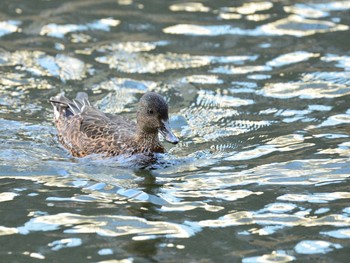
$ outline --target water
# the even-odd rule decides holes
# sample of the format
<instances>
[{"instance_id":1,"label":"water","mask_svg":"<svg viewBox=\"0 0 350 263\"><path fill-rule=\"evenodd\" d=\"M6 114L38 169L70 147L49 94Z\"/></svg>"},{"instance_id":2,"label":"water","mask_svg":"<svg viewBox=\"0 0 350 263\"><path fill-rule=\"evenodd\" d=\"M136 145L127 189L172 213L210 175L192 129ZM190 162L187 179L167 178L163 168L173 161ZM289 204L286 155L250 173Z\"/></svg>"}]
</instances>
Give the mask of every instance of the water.
<instances>
[{"instance_id":1,"label":"water","mask_svg":"<svg viewBox=\"0 0 350 263\"><path fill-rule=\"evenodd\" d=\"M350 58L349 17L350 1L194 1L121 0L85 1L3 0L0 4L0 230L0 256L2 262L165 262L348 262L350 227L349 183L350 127ZM182 142L175 147L167 144L168 154L160 156L158 162L146 170L131 166L132 160L102 160L96 156L81 159L73 158L58 143L52 121L52 110L47 98L62 92L71 97L81 90L88 92L93 103L103 110L134 118L138 99L149 89L165 96L170 105L171 125Z\"/></svg>"}]
</instances>

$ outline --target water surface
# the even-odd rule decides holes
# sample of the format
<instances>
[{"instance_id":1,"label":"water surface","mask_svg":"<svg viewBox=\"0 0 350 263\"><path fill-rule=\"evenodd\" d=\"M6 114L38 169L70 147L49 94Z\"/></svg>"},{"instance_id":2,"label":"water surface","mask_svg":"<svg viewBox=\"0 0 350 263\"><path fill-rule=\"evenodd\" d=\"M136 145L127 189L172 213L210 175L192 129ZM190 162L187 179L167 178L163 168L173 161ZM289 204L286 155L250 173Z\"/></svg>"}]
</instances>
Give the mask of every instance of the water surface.
<instances>
[{"instance_id":1,"label":"water surface","mask_svg":"<svg viewBox=\"0 0 350 263\"><path fill-rule=\"evenodd\" d=\"M350 149L350 56L349 19L350 1L161 1L105 0L101 1L5 0L0 3L0 257L5 262L167 262L287 262L296 260L302 262L347 262L350 249L349 163ZM82 159L73 158L58 143L52 121L52 110L47 98L62 92L71 97L81 90L86 91L94 105L105 111L134 118L138 100L145 91L161 92L170 105L171 125L181 141L176 147L166 144L169 153L159 156L159 161L147 170L132 166L128 160L102 160L96 156Z\"/></svg>"}]
</instances>

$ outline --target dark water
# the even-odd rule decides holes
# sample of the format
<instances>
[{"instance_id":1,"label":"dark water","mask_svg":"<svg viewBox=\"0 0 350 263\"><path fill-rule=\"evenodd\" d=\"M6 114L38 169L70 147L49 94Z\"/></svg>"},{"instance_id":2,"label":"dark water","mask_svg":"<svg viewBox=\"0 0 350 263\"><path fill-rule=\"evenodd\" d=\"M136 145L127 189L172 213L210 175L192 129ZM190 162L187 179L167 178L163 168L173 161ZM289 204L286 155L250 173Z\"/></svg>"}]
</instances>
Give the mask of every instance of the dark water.
<instances>
[{"instance_id":1,"label":"dark water","mask_svg":"<svg viewBox=\"0 0 350 263\"><path fill-rule=\"evenodd\" d=\"M202 262L344 262L348 262L350 250L350 163L350 48L350 1L225 1L103 0L99 1L1 0L0 8L0 262ZM95 105L104 110L134 118L138 98L147 90L159 92L169 101L171 115L171 124L182 142L175 147L168 145L169 153L161 157L154 169L130 168L125 162L92 158L77 159L70 156L57 142L48 98L60 92L72 97L80 90L87 91Z\"/></svg>"}]
</instances>

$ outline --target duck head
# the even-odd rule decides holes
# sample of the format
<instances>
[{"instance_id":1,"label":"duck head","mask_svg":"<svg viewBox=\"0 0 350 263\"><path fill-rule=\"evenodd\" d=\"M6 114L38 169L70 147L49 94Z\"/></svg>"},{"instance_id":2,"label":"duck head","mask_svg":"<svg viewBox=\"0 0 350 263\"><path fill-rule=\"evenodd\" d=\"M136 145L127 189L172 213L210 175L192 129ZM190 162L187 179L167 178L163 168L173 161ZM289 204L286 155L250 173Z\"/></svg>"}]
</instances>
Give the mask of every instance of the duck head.
<instances>
[{"instance_id":1,"label":"duck head","mask_svg":"<svg viewBox=\"0 0 350 263\"><path fill-rule=\"evenodd\" d=\"M147 92L141 97L138 108L137 115L137 122L138 130L145 134L156 134L161 133L165 140L173 144L178 144L179 140L173 133L170 128L169 122L168 111L168 106L166 102L163 97L158 94L154 92Z\"/></svg>"}]
</instances>

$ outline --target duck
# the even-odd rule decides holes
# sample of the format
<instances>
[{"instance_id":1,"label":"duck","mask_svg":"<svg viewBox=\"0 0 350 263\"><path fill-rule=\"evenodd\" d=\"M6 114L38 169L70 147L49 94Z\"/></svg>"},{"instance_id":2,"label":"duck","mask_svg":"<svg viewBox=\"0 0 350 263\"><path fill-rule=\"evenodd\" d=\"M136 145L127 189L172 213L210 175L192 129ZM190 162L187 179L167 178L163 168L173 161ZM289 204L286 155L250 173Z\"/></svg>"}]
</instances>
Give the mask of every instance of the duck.
<instances>
[{"instance_id":1,"label":"duck","mask_svg":"<svg viewBox=\"0 0 350 263\"><path fill-rule=\"evenodd\" d=\"M53 107L54 117L54 121L57 131L58 141L75 157L84 157L93 154L101 154L106 157L125 155L130 156L137 154L142 154L148 156L152 156L157 153L165 153L166 151L159 139L159 133L163 136L165 140L173 144L177 144L179 140L172 131L169 124L168 105L164 98L156 92L147 92L140 98L136 115L136 122L130 121L122 116L103 112L91 105L86 92L78 92L75 99L71 100L67 98L62 94L50 98L49 100Z\"/></svg>"}]
</instances>

